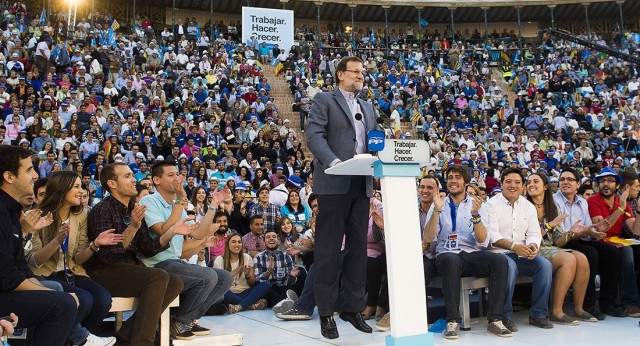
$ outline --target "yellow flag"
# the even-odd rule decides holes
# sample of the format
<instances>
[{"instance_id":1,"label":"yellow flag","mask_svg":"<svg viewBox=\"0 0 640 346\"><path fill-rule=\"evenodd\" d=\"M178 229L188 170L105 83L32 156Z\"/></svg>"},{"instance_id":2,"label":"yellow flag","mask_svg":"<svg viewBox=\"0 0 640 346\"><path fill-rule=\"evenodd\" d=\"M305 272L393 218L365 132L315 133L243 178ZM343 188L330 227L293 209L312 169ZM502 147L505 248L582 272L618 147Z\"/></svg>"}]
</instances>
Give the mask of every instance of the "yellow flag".
<instances>
[{"instance_id":1,"label":"yellow flag","mask_svg":"<svg viewBox=\"0 0 640 346\"><path fill-rule=\"evenodd\" d=\"M281 62L278 62L278 63L275 70L275 75L278 76L282 70L283 70L284 66Z\"/></svg>"},{"instance_id":2,"label":"yellow flag","mask_svg":"<svg viewBox=\"0 0 640 346\"><path fill-rule=\"evenodd\" d=\"M114 31L118 30L120 27L120 25L115 18L111 26Z\"/></svg>"}]
</instances>

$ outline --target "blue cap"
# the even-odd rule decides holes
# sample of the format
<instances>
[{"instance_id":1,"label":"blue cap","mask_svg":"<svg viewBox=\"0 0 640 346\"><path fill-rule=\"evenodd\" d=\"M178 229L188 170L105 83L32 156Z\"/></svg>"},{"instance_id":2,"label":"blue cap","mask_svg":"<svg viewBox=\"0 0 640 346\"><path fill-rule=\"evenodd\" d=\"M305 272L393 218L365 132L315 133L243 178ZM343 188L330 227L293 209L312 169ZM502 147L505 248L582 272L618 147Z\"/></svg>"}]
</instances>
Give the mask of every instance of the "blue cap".
<instances>
[{"instance_id":1,"label":"blue cap","mask_svg":"<svg viewBox=\"0 0 640 346\"><path fill-rule=\"evenodd\" d=\"M222 158L218 160L217 163L217 164L221 164L219 163L225 164L226 162L226 158Z\"/></svg>"},{"instance_id":2,"label":"blue cap","mask_svg":"<svg viewBox=\"0 0 640 346\"><path fill-rule=\"evenodd\" d=\"M300 177L296 175L292 175L287 179L286 184L291 185L292 185L298 189L301 189L304 185L304 183Z\"/></svg>"},{"instance_id":3,"label":"blue cap","mask_svg":"<svg viewBox=\"0 0 640 346\"><path fill-rule=\"evenodd\" d=\"M280 164L281 165L278 165L277 164L276 169L280 169L284 170L284 166Z\"/></svg>"},{"instance_id":4,"label":"blue cap","mask_svg":"<svg viewBox=\"0 0 640 346\"><path fill-rule=\"evenodd\" d=\"M615 178L618 183L619 184L623 183L621 178L612 168L608 167L604 167L601 171L594 179L596 183L599 183L599 180L604 177L610 176Z\"/></svg>"},{"instance_id":5,"label":"blue cap","mask_svg":"<svg viewBox=\"0 0 640 346\"><path fill-rule=\"evenodd\" d=\"M239 182L238 184L237 182L235 189L237 190L241 190L246 191L247 189L246 184L243 182Z\"/></svg>"},{"instance_id":6,"label":"blue cap","mask_svg":"<svg viewBox=\"0 0 640 346\"><path fill-rule=\"evenodd\" d=\"M461 164L469 164L469 161L467 160L462 160Z\"/></svg>"}]
</instances>

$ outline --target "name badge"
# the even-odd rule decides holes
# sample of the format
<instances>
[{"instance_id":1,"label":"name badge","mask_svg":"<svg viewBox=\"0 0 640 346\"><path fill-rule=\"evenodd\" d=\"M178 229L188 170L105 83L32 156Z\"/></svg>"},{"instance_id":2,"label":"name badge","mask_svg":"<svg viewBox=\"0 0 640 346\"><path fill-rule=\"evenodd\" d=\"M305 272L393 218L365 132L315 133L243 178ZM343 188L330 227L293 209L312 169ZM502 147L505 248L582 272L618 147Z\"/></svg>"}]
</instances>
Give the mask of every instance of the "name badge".
<instances>
[{"instance_id":1,"label":"name badge","mask_svg":"<svg viewBox=\"0 0 640 346\"><path fill-rule=\"evenodd\" d=\"M456 234L450 234L447 238L446 245L445 243L445 248L449 250L458 250L458 235Z\"/></svg>"},{"instance_id":2,"label":"name badge","mask_svg":"<svg viewBox=\"0 0 640 346\"><path fill-rule=\"evenodd\" d=\"M285 277L286 276L286 272L285 269L287 268L277 268L276 273L276 277L277 279L281 279Z\"/></svg>"}]
</instances>

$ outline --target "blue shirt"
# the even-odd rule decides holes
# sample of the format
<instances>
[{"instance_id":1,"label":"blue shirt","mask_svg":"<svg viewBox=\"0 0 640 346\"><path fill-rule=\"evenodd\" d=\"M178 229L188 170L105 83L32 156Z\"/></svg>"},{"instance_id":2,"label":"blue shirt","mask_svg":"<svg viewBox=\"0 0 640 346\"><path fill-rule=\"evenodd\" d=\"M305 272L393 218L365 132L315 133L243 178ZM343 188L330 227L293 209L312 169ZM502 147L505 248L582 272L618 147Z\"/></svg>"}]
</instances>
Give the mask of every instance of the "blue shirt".
<instances>
[{"instance_id":1,"label":"blue shirt","mask_svg":"<svg viewBox=\"0 0 640 346\"><path fill-rule=\"evenodd\" d=\"M563 195L561 191L557 191L553 196L554 201L558 209L558 215L563 215L568 214L569 216L563 221L562 225L563 231L568 231L576 222L580 221L582 225L588 226L592 224L592 221L589 212L587 200L577 195L574 198L574 202L572 203Z\"/></svg>"},{"instance_id":2,"label":"blue shirt","mask_svg":"<svg viewBox=\"0 0 640 346\"><path fill-rule=\"evenodd\" d=\"M161 222L166 222L171 214L173 209L173 205L166 202L159 192L145 196L140 202L140 205L143 205L147 207L145 214L145 221L150 230L151 230L152 226ZM171 240L169 244L169 248L152 257L144 257L139 254L139 257L146 267L153 267L160 262L171 259L180 259L182 254L182 249L184 241L184 236L176 235ZM150 232L152 239L158 238L158 235L151 231ZM181 219L185 218L187 214L185 210L182 211Z\"/></svg>"},{"instance_id":3,"label":"blue shirt","mask_svg":"<svg viewBox=\"0 0 640 346\"><path fill-rule=\"evenodd\" d=\"M474 199L468 196L456 207L452 202L450 197L446 197L442 211L440 214L436 232L436 239L437 243L436 250L436 255L447 252L458 253L462 251L467 252L474 252L486 248L489 244L489 237L488 234L484 242L480 243L475 237L474 226L471 221L471 211ZM449 235L457 234L457 249L451 249L447 248ZM483 223L486 224L488 217L484 203L479 211ZM455 230L453 223L455 215Z\"/></svg>"},{"instance_id":4,"label":"blue shirt","mask_svg":"<svg viewBox=\"0 0 640 346\"><path fill-rule=\"evenodd\" d=\"M294 226L300 226L304 228L306 227L306 223L312 215L310 210L307 206L303 205L304 211L302 212L295 211L295 212L290 211L288 207L285 205L280 208L280 212L282 217L287 217L290 219Z\"/></svg>"}]
</instances>

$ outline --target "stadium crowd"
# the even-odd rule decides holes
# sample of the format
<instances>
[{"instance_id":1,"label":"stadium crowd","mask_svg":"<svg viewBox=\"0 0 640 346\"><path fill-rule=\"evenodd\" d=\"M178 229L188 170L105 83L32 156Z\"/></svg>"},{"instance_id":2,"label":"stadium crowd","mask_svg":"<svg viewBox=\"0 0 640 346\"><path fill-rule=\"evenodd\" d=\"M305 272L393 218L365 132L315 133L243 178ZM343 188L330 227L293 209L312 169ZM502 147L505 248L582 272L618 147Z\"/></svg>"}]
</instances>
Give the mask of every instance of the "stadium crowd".
<instances>
[{"instance_id":1,"label":"stadium crowd","mask_svg":"<svg viewBox=\"0 0 640 346\"><path fill-rule=\"evenodd\" d=\"M297 47L269 47L253 38L241 43L241 27L233 22L201 25L193 18L156 32L148 18L140 17L129 35L108 14L96 14L93 26L82 17L74 28L67 28L63 14L49 20L20 3L4 3L0 57L0 156L2 225L0 315L10 315L16 326L33 328L32 345L153 345L160 313L180 294L180 307L171 310L171 336L184 341L211 333L197 321L204 316L272 308L279 318L291 320L311 319L315 305L312 286L314 233L318 207L313 190L313 162L302 146L306 120L312 113L315 94L336 89L343 70L336 70L341 58L361 59L364 88L359 97L372 102L390 137L427 140L432 156L417 183L426 280L442 275L446 311L445 339L458 338L460 276L490 276L488 332L507 338L519 329L512 320L514 288L517 276L532 276L530 324L549 330L555 324L573 325L615 317L640 317L638 286L640 247L627 239L640 237L638 217L640 113L638 65L544 35L539 45L520 48L516 34L492 32L485 43L479 31L452 34L413 28L391 32L389 43L371 29L358 32L355 45L339 24L322 32L322 43L315 42L314 29L304 25L296 29ZM378 330L390 330L381 194L378 190L370 204L366 318L376 318ZM112 338L93 335L111 308L111 296L135 296L141 299L138 310ZM269 63L276 67L276 78L286 79L296 103L289 105L273 97L271 84L262 68ZM634 55L639 45L620 31L591 38ZM573 315L564 314L562 307L569 288L573 289ZM300 115L299 128L279 110L290 107ZM492 78L493 63L500 65L503 81Z\"/></svg>"}]
</instances>

